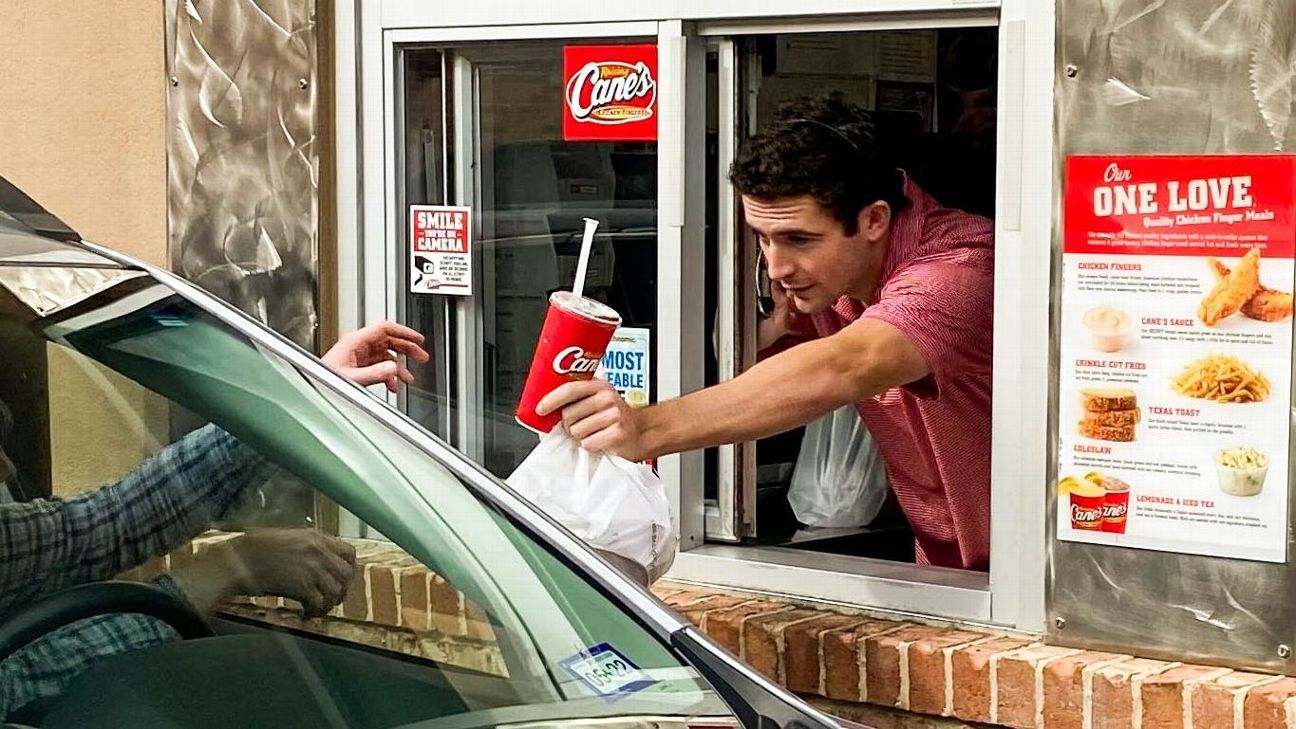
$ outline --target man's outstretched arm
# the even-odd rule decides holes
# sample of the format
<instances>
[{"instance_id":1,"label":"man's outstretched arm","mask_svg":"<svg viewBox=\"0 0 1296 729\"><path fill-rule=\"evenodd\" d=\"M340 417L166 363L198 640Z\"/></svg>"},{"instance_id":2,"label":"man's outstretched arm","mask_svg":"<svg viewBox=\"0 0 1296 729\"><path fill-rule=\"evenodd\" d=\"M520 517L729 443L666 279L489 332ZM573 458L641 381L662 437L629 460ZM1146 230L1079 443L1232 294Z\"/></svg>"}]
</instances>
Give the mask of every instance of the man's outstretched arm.
<instances>
[{"instance_id":1,"label":"man's outstretched arm","mask_svg":"<svg viewBox=\"0 0 1296 729\"><path fill-rule=\"evenodd\" d=\"M634 461L666 454L762 438L794 428L847 403L856 402L927 376L930 371L923 357L906 335L886 322L863 319L831 336L808 342L761 361L735 379L652 407L631 410L607 383L594 381L565 384L542 400L538 409L543 412L561 411L567 431L588 450L613 453Z\"/></svg>"}]
</instances>

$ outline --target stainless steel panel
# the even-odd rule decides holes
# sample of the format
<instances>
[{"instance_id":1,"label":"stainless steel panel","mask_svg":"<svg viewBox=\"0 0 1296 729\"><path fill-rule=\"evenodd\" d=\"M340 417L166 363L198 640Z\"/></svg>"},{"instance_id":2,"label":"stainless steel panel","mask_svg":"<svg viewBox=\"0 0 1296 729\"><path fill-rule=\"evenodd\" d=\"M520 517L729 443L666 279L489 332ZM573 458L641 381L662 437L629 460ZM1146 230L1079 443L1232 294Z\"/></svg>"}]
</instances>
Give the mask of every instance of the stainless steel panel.
<instances>
[{"instance_id":1,"label":"stainless steel panel","mask_svg":"<svg viewBox=\"0 0 1296 729\"><path fill-rule=\"evenodd\" d=\"M18 300L27 306L38 316L48 316L69 308L125 280L146 275L142 271L117 268L70 268L61 266L39 265L44 262L37 258L31 262L32 266L10 265L0 266L0 288L7 290Z\"/></svg>"},{"instance_id":2,"label":"stainless steel panel","mask_svg":"<svg viewBox=\"0 0 1296 729\"><path fill-rule=\"evenodd\" d=\"M165 14L168 85L167 145L169 250L173 269L306 347L317 346L319 173L317 43L315 0L167 0Z\"/></svg>"},{"instance_id":3,"label":"stainless steel panel","mask_svg":"<svg viewBox=\"0 0 1296 729\"><path fill-rule=\"evenodd\" d=\"M1294 149L1296 125L1291 124L1296 58L1296 27L1291 0L1058 0L1056 82L1057 127L1054 256L1060 262L1061 228L1060 169L1065 156L1082 153L1251 153ZM1296 670L1290 647L1296 639L1295 570L1290 566L1058 542L1054 519L1049 519L1048 639L1054 643L1284 672ZM1057 269L1054 265L1051 443L1057 444ZM1051 455L1050 483L1056 483L1057 446ZM1050 516L1057 507L1056 489L1049 488Z\"/></svg>"}]
</instances>

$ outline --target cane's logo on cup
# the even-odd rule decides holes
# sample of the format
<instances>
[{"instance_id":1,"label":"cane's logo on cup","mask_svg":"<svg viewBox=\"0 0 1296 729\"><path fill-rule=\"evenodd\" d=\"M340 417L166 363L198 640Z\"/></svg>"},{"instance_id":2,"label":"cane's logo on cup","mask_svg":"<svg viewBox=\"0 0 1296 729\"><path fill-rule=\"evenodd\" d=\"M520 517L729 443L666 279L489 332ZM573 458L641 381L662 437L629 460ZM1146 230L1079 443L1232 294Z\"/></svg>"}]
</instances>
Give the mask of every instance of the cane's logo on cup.
<instances>
[{"instance_id":1,"label":"cane's logo on cup","mask_svg":"<svg viewBox=\"0 0 1296 729\"><path fill-rule=\"evenodd\" d=\"M592 375L597 369L601 360L601 355L592 355L579 346L572 346L560 351L553 361L553 368L556 373L564 375L576 374L587 375Z\"/></svg>"},{"instance_id":2,"label":"cane's logo on cup","mask_svg":"<svg viewBox=\"0 0 1296 729\"><path fill-rule=\"evenodd\" d=\"M1059 483L1059 497L1070 499L1071 528L1079 530L1091 530L1125 534L1129 511L1130 486L1119 479L1097 472L1091 472L1080 478L1069 476L1062 478Z\"/></svg>"},{"instance_id":3,"label":"cane's logo on cup","mask_svg":"<svg viewBox=\"0 0 1296 729\"><path fill-rule=\"evenodd\" d=\"M617 61L586 62L566 83L566 102L571 115L577 122L613 125L629 123L649 118L654 113L657 85L647 64L641 61L633 64Z\"/></svg>"},{"instance_id":4,"label":"cane's logo on cup","mask_svg":"<svg viewBox=\"0 0 1296 729\"><path fill-rule=\"evenodd\" d=\"M1072 506L1072 516L1073 524L1084 525L1089 528L1094 524L1101 522L1104 514L1104 507L1083 506L1073 503Z\"/></svg>"},{"instance_id":5,"label":"cane's logo on cup","mask_svg":"<svg viewBox=\"0 0 1296 729\"><path fill-rule=\"evenodd\" d=\"M536 406L546 395L564 384L574 381L591 379L601 363L602 357L621 319L616 311L599 302L578 296L572 292L560 291L551 295L550 302L515 415L518 422L536 432L547 433L561 420L561 413L556 411L543 416L536 413Z\"/></svg>"},{"instance_id":6,"label":"cane's logo on cup","mask_svg":"<svg viewBox=\"0 0 1296 729\"><path fill-rule=\"evenodd\" d=\"M1059 483L1060 491L1068 497L1071 517L1070 521L1072 529L1087 530L1101 530L1104 522L1105 489L1100 485L1087 479L1076 479L1068 476Z\"/></svg>"}]
</instances>

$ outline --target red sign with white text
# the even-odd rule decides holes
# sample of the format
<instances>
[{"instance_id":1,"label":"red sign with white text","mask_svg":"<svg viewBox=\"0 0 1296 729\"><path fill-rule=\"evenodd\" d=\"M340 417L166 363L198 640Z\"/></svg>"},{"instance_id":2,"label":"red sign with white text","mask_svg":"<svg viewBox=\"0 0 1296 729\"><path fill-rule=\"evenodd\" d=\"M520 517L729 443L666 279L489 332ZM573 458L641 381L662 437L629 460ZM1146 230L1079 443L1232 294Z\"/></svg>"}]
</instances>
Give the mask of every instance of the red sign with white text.
<instances>
[{"instance_id":1,"label":"red sign with white text","mask_svg":"<svg viewBox=\"0 0 1296 729\"><path fill-rule=\"evenodd\" d=\"M564 48L563 137L565 141L655 141L657 137L657 47L651 44L631 45L568 46Z\"/></svg>"},{"instance_id":2,"label":"red sign with white text","mask_svg":"<svg viewBox=\"0 0 1296 729\"><path fill-rule=\"evenodd\" d=\"M472 294L471 210L467 207L414 205L409 208L410 230L409 281L411 293L468 296Z\"/></svg>"},{"instance_id":3,"label":"red sign with white text","mask_svg":"<svg viewBox=\"0 0 1296 729\"><path fill-rule=\"evenodd\" d=\"M1064 248L1060 275L1057 434L1058 441L1057 534L1062 541L1276 563L1287 563L1293 322L1296 306L1296 155L1087 155L1067 158L1064 185Z\"/></svg>"},{"instance_id":4,"label":"red sign with white text","mask_svg":"<svg viewBox=\"0 0 1296 729\"><path fill-rule=\"evenodd\" d=\"M1071 156L1066 161L1064 216L1064 252L1073 253L1194 256L1238 256L1255 247L1267 258L1293 256L1296 221L1293 217L1293 199L1296 188L1296 155L1095 156Z\"/></svg>"}]
</instances>

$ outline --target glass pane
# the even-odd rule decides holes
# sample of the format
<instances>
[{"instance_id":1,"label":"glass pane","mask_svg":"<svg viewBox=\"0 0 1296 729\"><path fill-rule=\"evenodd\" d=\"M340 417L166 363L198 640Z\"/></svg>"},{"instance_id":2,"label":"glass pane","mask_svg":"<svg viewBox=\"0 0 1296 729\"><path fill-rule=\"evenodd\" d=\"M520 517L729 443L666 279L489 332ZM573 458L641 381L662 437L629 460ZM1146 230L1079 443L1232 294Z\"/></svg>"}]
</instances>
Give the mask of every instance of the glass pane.
<instances>
[{"instance_id":1,"label":"glass pane","mask_svg":"<svg viewBox=\"0 0 1296 729\"><path fill-rule=\"evenodd\" d=\"M722 172L719 168L720 125L719 120L719 84L720 63L718 51L711 50L706 53L706 185L705 192L708 203L705 212L705 289L704 294L705 320L714 328L719 325L719 290L720 284L718 231L720 211L718 201ZM705 340L704 381L708 387L720 381L720 365L717 345L722 334L716 330ZM710 447L704 453L705 465L704 498L711 502L718 498L719 451ZM731 211L724 211L724 215L730 215Z\"/></svg>"},{"instance_id":2,"label":"glass pane","mask_svg":"<svg viewBox=\"0 0 1296 729\"><path fill-rule=\"evenodd\" d=\"M482 290L477 303L482 326L483 370L484 465L498 475L508 475L534 447L536 438L512 419L547 306L549 293L572 287L585 216L600 222L593 246L585 289L586 295L608 304L621 314L624 326L650 329L655 346L656 300L657 159L655 142L566 142L562 136L563 41L458 48L453 53L472 68L478 171L473 203L481 218Z\"/></svg>"},{"instance_id":3,"label":"glass pane","mask_svg":"<svg viewBox=\"0 0 1296 729\"><path fill-rule=\"evenodd\" d=\"M443 205L451 203L453 193L451 183L452 148L446 141L452 131L446 109L448 88L444 81L444 60L441 53L434 51L402 53L406 93L403 97L404 121L401 140L402 187L398 196L399 246L399 319L428 338L432 361L413 370L416 379L403 398L403 410L423 426L443 437L453 439L450 415L453 383L451 351L446 345L452 338L454 299L446 297L410 293L409 228L408 210L411 205Z\"/></svg>"},{"instance_id":4,"label":"glass pane","mask_svg":"<svg viewBox=\"0 0 1296 729\"><path fill-rule=\"evenodd\" d=\"M446 462L430 457L431 436L399 434L347 398L157 285L102 293L62 322L35 321L0 290L0 340L7 344L5 377L38 372L41 378L0 382L0 454L17 444L43 444L44 458L0 458L1 623L60 589L116 577L153 581L202 612L217 610L216 638L178 642L170 629L147 617L113 615L50 631L28 649L0 663L0 712L36 725L84 726L161 716L201 716L225 726L397 726L460 714L463 726L640 714L690 715L724 710L691 670L622 610L471 490ZM281 478L337 503L396 543L338 538L309 523L249 530L229 514L270 509L262 491ZM612 703L600 693L607 676L582 663L581 652L634 664L647 682ZM172 437L176 414L203 423L183 436ZM292 597L329 614L310 618Z\"/></svg>"}]
</instances>

